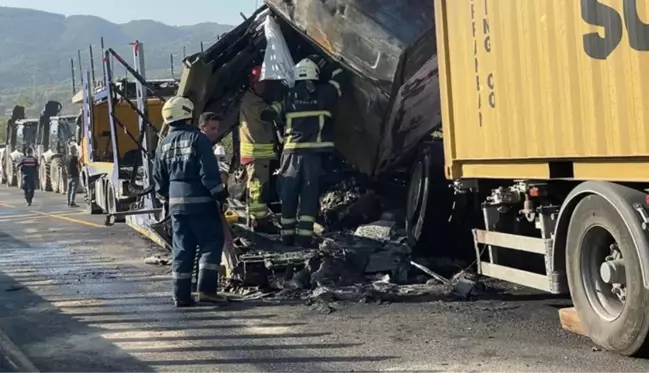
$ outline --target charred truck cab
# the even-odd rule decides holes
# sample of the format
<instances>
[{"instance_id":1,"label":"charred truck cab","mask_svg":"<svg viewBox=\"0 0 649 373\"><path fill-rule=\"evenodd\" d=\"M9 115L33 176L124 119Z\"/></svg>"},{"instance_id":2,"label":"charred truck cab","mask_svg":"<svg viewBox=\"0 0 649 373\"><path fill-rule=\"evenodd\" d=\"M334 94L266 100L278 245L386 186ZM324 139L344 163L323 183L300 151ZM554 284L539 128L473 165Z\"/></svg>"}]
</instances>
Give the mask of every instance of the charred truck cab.
<instances>
[{"instance_id":1,"label":"charred truck cab","mask_svg":"<svg viewBox=\"0 0 649 373\"><path fill-rule=\"evenodd\" d=\"M444 233L444 225L436 223L448 219L448 210L437 206L426 206L429 190L448 197L450 190L444 177L443 150L440 136L430 135L441 133L439 109L430 111L430 107L440 108L432 2L425 0L405 0L392 4L376 1L299 1L266 0L264 7L204 52L187 57L178 94L190 98L195 104L195 113L214 111L224 114L223 133L231 132L238 124L239 100L247 88L248 74L252 67L263 63L266 71L286 70L287 66L267 66L274 58L267 58L269 53L296 61L316 53L331 62L337 62L351 74L350 90L339 104L334 126L336 150L339 159L352 174L364 174L375 180L398 184L404 192L402 198L405 205L407 185L412 174L418 185L412 193L407 225L411 242L415 247L436 234L436 229L422 229L424 222ZM268 53L269 37L283 37L287 51L279 51L274 44ZM269 27L269 19L278 27ZM241 185L231 181L229 187Z\"/></svg>"},{"instance_id":2,"label":"charred truck cab","mask_svg":"<svg viewBox=\"0 0 649 373\"><path fill-rule=\"evenodd\" d=\"M90 72L86 73L83 80L83 111L81 147L81 156L82 164L81 179L86 192L86 205L90 213L107 213L107 224L112 224L116 221L123 221L130 207L142 193L147 193L148 179L150 173L148 169L153 156L153 146L146 144L155 144L155 135L162 123L161 110L165 97L173 96L177 88L174 80L155 81L145 81L144 76L143 44L136 42L133 48L135 67L131 67L127 62L112 49L105 50L103 61L105 74L104 84L98 89L91 89ZM135 82L126 80L113 81L111 61L116 61L136 78ZM150 98L142 92L148 89L155 94Z\"/></svg>"}]
</instances>

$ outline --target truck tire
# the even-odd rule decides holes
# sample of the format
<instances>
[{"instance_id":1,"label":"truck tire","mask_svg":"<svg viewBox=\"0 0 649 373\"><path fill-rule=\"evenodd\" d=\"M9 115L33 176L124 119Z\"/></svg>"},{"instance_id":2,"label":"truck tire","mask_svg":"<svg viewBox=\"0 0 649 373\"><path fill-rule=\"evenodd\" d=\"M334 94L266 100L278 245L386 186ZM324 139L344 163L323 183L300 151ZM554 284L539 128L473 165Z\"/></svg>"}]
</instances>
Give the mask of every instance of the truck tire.
<instances>
[{"instance_id":1,"label":"truck tire","mask_svg":"<svg viewBox=\"0 0 649 373\"><path fill-rule=\"evenodd\" d=\"M92 215L101 214L103 211L97 204L93 202L94 196L94 189L89 183L88 179L84 177L85 194L84 195L85 209L87 213Z\"/></svg>"},{"instance_id":2,"label":"truck tire","mask_svg":"<svg viewBox=\"0 0 649 373\"><path fill-rule=\"evenodd\" d=\"M613 205L599 195L589 195L578 203L571 217L567 235L566 250L566 266L568 281L572 299L586 333L596 344L610 351L629 356L646 356L649 349L649 291L644 287L642 273L636 247L627 225L639 223L625 221Z\"/></svg>"},{"instance_id":3,"label":"truck tire","mask_svg":"<svg viewBox=\"0 0 649 373\"><path fill-rule=\"evenodd\" d=\"M109 210L107 213L109 214L114 213L119 211L128 210L128 206L124 206L118 202L115 196L116 194L112 185L109 185L107 189L107 205ZM115 217L114 222L118 222L122 223L125 222L125 216Z\"/></svg>"},{"instance_id":4,"label":"truck tire","mask_svg":"<svg viewBox=\"0 0 649 373\"><path fill-rule=\"evenodd\" d=\"M43 166L43 174L41 180L41 189L44 191L49 192L53 191L51 180L51 164L44 161L42 161Z\"/></svg>"},{"instance_id":5,"label":"truck tire","mask_svg":"<svg viewBox=\"0 0 649 373\"><path fill-rule=\"evenodd\" d=\"M449 216L452 210L453 194L444 175L444 166L443 149L441 143L430 143L421 149L411 169L406 205L406 231L409 245L413 248L415 252L427 255L452 255L454 251L447 243L448 221Z\"/></svg>"},{"instance_id":6,"label":"truck tire","mask_svg":"<svg viewBox=\"0 0 649 373\"><path fill-rule=\"evenodd\" d=\"M49 178L51 186L53 192L60 193L60 175L62 163L60 158L53 158L50 163L50 171Z\"/></svg>"},{"instance_id":7,"label":"truck tire","mask_svg":"<svg viewBox=\"0 0 649 373\"><path fill-rule=\"evenodd\" d=\"M11 171L9 175L7 175L8 177L7 187L13 187L18 186L17 170L16 170L15 166L12 166Z\"/></svg>"}]
</instances>

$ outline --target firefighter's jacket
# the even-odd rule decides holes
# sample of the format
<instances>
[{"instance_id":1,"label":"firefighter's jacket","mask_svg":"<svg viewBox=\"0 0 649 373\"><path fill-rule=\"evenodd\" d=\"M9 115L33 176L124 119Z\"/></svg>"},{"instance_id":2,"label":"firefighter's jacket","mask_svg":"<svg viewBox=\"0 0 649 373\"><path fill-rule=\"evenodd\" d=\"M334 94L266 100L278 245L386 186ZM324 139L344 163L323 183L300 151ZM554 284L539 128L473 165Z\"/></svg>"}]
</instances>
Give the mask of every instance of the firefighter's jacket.
<instances>
[{"instance_id":1,"label":"firefighter's jacket","mask_svg":"<svg viewBox=\"0 0 649 373\"><path fill-rule=\"evenodd\" d=\"M240 158L243 165L249 164L256 159L275 159L274 142L275 138L273 122L264 122L261 118L261 112L268 107L267 102L250 88L243 96L240 108Z\"/></svg>"},{"instance_id":2,"label":"firefighter's jacket","mask_svg":"<svg viewBox=\"0 0 649 373\"><path fill-rule=\"evenodd\" d=\"M195 214L214 211L217 199L224 191L224 187L221 181L219 166L213 153L210 140L196 128L183 122L170 124L170 131L158 149L155 160L153 176L156 193L169 203L169 211L171 215Z\"/></svg>"},{"instance_id":3,"label":"firefighter's jacket","mask_svg":"<svg viewBox=\"0 0 649 373\"><path fill-rule=\"evenodd\" d=\"M289 90L283 102L275 102L262 113L262 120L272 120L283 114L286 119L285 134L283 152L313 152L332 151L334 147L334 136L332 123L334 115L334 111L343 92L343 85L346 80L346 75L342 69L336 69L327 83L319 83L311 81L301 81Z\"/></svg>"}]
</instances>

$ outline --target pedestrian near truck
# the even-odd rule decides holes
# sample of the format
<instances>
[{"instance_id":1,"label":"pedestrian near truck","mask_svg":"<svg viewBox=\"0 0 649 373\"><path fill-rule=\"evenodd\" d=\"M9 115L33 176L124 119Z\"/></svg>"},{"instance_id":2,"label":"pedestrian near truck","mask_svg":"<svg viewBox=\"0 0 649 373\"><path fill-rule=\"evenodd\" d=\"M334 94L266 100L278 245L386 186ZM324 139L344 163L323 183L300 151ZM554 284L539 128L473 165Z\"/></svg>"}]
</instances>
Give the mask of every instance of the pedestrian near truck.
<instances>
[{"instance_id":1,"label":"pedestrian near truck","mask_svg":"<svg viewBox=\"0 0 649 373\"><path fill-rule=\"evenodd\" d=\"M67 203L68 207L78 207L75 202L76 192L79 184L80 178L79 162L78 153L76 146L70 146L70 156L67 163Z\"/></svg>"}]
</instances>

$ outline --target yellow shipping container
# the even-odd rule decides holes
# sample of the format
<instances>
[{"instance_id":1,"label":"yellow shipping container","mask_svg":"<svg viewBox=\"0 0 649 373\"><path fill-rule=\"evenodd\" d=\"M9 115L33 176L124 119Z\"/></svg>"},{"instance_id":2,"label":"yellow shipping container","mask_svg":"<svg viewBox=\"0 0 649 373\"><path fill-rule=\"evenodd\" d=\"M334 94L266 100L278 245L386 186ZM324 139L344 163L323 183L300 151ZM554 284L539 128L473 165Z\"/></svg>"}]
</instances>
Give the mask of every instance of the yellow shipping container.
<instances>
[{"instance_id":1,"label":"yellow shipping container","mask_svg":"<svg viewBox=\"0 0 649 373\"><path fill-rule=\"evenodd\" d=\"M577 179L582 180L649 181L649 23L649 1L616 0L435 0L447 178Z\"/></svg>"}]
</instances>

